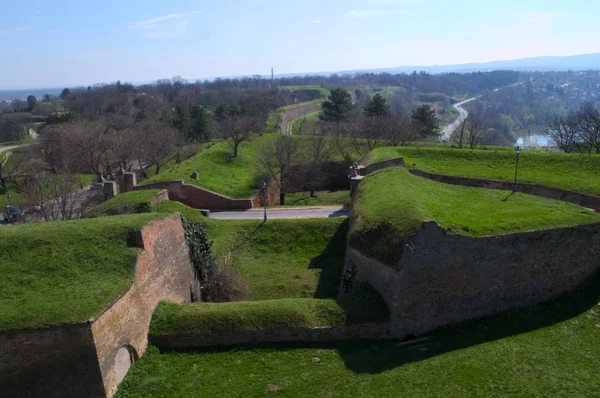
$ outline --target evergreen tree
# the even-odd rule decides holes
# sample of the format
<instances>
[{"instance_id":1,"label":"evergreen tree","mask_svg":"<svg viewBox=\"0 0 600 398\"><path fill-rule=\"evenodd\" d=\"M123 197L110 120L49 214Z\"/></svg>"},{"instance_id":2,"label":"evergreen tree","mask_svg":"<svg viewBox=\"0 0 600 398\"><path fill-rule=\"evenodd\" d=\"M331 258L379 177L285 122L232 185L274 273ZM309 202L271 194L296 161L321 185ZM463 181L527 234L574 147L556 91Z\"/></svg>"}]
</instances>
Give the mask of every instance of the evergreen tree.
<instances>
[{"instance_id":1,"label":"evergreen tree","mask_svg":"<svg viewBox=\"0 0 600 398\"><path fill-rule=\"evenodd\" d=\"M321 120L328 121L333 121L337 122L345 120L353 108L353 106L350 93L340 88L338 88L331 91L331 93L327 100L322 103L322 113L320 116Z\"/></svg>"},{"instance_id":2,"label":"evergreen tree","mask_svg":"<svg viewBox=\"0 0 600 398\"><path fill-rule=\"evenodd\" d=\"M435 109L432 109L430 105L425 104L420 106L413 111L411 117L417 126L419 132L422 137L428 137L435 136L438 134L436 131L439 127L440 122L436 115Z\"/></svg>"},{"instance_id":3,"label":"evergreen tree","mask_svg":"<svg viewBox=\"0 0 600 398\"><path fill-rule=\"evenodd\" d=\"M391 112L390 107L387 103L386 99L378 93L373 96L374 97L369 98L365 106L363 111L365 115L369 117L389 115Z\"/></svg>"}]
</instances>

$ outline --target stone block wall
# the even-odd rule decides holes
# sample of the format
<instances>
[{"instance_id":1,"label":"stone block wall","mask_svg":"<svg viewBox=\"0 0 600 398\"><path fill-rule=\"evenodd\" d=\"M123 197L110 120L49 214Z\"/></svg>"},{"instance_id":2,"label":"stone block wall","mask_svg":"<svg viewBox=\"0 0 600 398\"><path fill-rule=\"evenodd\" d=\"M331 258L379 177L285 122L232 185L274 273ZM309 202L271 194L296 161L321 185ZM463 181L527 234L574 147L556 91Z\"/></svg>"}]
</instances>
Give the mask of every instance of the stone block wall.
<instances>
[{"instance_id":1,"label":"stone block wall","mask_svg":"<svg viewBox=\"0 0 600 398\"><path fill-rule=\"evenodd\" d=\"M316 103L314 104L309 104L304 106L300 106L292 109L285 110L281 118L280 131L282 135L288 134L289 125L293 120L313 113L321 111L321 103Z\"/></svg>"},{"instance_id":2,"label":"stone block wall","mask_svg":"<svg viewBox=\"0 0 600 398\"><path fill-rule=\"evenodd\" d=\"M131 241L144 250L137 256L133 284L122 296L107 306L101 314L86 322L72 325L59 325L46 328L11 331L0 333L0 391L2 396L27 397L111 397L116 391L118 383L127 370L127 362L118 356L119 350L126 347L131 353L132 360L143 354L147 346L147 337L151 315L157 303L161 300L180 302L190 301L192 292L199 295L199 287L195 278L179 214L174 214L164 219L155 221L145 226L132 237Z\"/></svg>"},{"instance_id":3,"label":"stone block wall","mask_svg":"<svg viewBox=\"0 0 600 398\"><path fill-rule=\"evenodd\" d=\"M287 328L207 333L186 333L159 335L150 335L149 339L152 344L162 348L173 349L181 349L200 348L241 344L273 343L286 342L323 342L353 340L376 340L391 339L390 324L386 323L375 323L334 327L312 328Z\"/></svg>"},{"instance_id":4,"label":"stone block wall","mask_svg":"<svg viewBox=\"0 0 600 398\"><path fill-rule=\"evenodd\" d=\"M346 253L344 272L354 273L354 284L366 281L381 294L390 311L393 337L401 338L408 335L418 335L442 326L542 302L575 289L586 279L596 274L600 269L600 224L595 224L530 232L474 238L462 235L448 235L434 222L426 222L413 237L409 246L397 248L402 253L399 262L393 265L387 265L367 256L349 246Z\"/></svg>"}]
</instances>

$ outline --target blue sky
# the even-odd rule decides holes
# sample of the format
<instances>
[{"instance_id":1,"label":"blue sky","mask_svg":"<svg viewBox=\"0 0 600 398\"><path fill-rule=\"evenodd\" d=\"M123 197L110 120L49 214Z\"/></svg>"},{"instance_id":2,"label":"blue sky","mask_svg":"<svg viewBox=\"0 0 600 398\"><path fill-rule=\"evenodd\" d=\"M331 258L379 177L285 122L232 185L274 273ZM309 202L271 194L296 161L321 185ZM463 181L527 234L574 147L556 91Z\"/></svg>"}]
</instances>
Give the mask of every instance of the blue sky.
<instances>
[{"instance_id":1,"label":"blue sky","mask_svg":"<svg viewBox=\"0 0 600 398\"><path fill-rule=\"evenodd\" d=\"M600 11L600 2L589 0L304 0L297 1L243 0L202 1L174 0L117 1L29 0L4 2L0 9L0 89L80 85L116 81L147 81L179 75L189 79L220 76L268 74L272 65L277 73L332 71L366 68L477 62L545 55L566 55L600 52L600 25L596 22Z\"/></svg>"}]
</instances>

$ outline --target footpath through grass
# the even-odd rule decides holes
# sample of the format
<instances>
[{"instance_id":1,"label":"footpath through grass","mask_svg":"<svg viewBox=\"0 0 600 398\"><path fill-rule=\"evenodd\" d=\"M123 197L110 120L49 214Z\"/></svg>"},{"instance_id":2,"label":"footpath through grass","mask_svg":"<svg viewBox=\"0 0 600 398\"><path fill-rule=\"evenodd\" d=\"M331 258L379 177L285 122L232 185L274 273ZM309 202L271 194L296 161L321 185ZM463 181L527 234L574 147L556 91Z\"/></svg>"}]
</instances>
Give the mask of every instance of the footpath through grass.
<instances>
[{"instance_id":1,"label":"footpath through grass","mask_svg":"<svg viewBox=\"0 0 600 398\"><path fill-rule=\"evenodd\" d=\"M600 222L600 215L573 204L522 194L513 194L508 191L463 187L440 183L412 175L405 168L395 167L378 171L363 179L356 192L352 211L351 244L368 254L389 263L394 262L401 248L416 231L424 221L435 220L450 233L457 233L470 236L480 236L527 231Z\"/></svg>"},{"instance_id":2,"label":"footpath through grass","mask_svg":"<svg viewBox=\"0 0 600 398\"><path fill-rule=\"evenodd\" d=\"M363 160L363 164L371 164L398 157L403 157L407 166L432 173L477 178L493 179L505 181L513 181L515 170L515 153L513 148L502 149L478 150L443 148L387 147L372 150ZM554 153L538 152L523 150L520 155L518 176L520 182L538 184L587 194L600 195L600 155Z\"/></svg>"},{"instance_id":3,"label":"footpath through grass","mask_svg":"<svg viewBox=\"0 0 600 398\"><path fill-rule=\"evenodd\" d=\"M182 352L163 352L151 347L140 361L134 365L119 388L116 397L196 397L200 396L257 397L271 394L292 397L501 397L512 396L535 397L596 397L600 388L600 306L598 302L600 284L597 279L577 292L543 304L449 327L432 333L429 340L410 345L400 345L398 341L380 342L357 342L318 344L277 344Z\"/></svg>"},{"instance_id":4,"label":"footpath through grass","mask_svg":"<svg viewBox=\"0 0 600 398\"><path fill-rule=\"evenodd\" d=\"M151 221L163 217L156 214L132 215L67 221L6 226L0 228L0 271L2 275L0 284L0 330L24 328L85 321L97 314L132 284L135 259L140 250L127 245L129 234Z\"/></svg>"},{"instance_id":5,"label":"footpath through grass","mask_svg":"<svg viewBox=\"0 0 600 398\"><path fill-rule=\"evenodd\" d=\"M276 134L265 134L261 136L253 137L251 141L241 143L239 148L237 157L232 157L233 151L227 142L221 141L203 150L198 154L142 182L141 184L178 180L184 179L185 183L194 185L234 198L250 198L256 191L254 184L256 161L261 146L276 138ZM200 177L195 180L190 177L194 171L198 171Z\"/></svg>"}]
</instances>

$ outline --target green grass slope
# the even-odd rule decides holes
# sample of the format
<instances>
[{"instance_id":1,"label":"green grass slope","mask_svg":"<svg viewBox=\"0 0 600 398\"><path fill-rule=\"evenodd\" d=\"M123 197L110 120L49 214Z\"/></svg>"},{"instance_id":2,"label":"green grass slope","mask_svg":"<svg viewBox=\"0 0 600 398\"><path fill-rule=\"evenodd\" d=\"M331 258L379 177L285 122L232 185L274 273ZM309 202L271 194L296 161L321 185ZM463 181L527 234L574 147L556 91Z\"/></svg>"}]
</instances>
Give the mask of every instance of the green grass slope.
<instances>
[{"instance_id":1,"label":"green grass slope","mask_svg":"<svg viewBox=\"0 0 600 398\"><path fill-rule=\"evenodd\" d=\"M600 285L597 279L578 291L547 303L437 330L429 335L429 340L409 345L401 345L398 341L380 342L356 342L321 344L279 344L184 352L161 352L151 347L142 359L134 365L119 388L116 397L193 397L202 396L255 397L270 395L293 397L499 397L594 397L600 390L600 307L598 300Z\"/></svg>"},{"instance_id":2,"label":"green grass slope","mask_svg":"<svg viewBox=\"0 0 600 398\"><path fill-rule=\"evenodd\" d=\"M487 150L475 150L443 148L383 147L374 150L363 160L363 164L371 164L398 157L403 157L408 167L415 168L428 172L448 175L501 180L510 182L514 180L515 166L515 152L512 148ZM538 184L587 194L600 195L600 155L552 153L536 152L524 150L520 155L519 166L519 182Z\"/></svg>"},{"instance_id":3,"label":"green grass slope","mask_svg":"<svg viewBox=\"0 0 600 398\"><path fill-rule=\"evenodd\" d=\"M328 298L336 296L339 282L339 276L343 267L343 259L346 241L347 221L342 218L323 219L271 220L264 224L258 221L207 220L207 233L213 242L213 250L221 261L234 265L236 270L249 286L251 293L249 300L259 300L289 298L307 298L311 297Z\"/></svg>"},{"instance_id":4,"label":"green grass slope","mask_svg":"<svg viewBox=\"0 0 600 398\"><path fill-rule=\"evenodd\" d=\"M261 136L253 137L251 141L241 143L239 148L237 157L232 157L233 151L227 142L218 142L194 156L142 182L141 184L178 180L183 179L186 183L194 185L234 198L250 198L257 190L253 187L256 167L256 159L261 146L275 138L276 134L265 134ZM199 177L196 181L190 177L194 171L198 171Z\"/></svg>"},{"instance_id":5,"label":"green grass slope","mask_svg":"<svg viewBox=\"0 0 600 398\"><path fill-rule=\"evenodd\" d=\"M115 214L136 212L136 208L140 210L146 206L150 208L152 201L161 190L157 189L151 189L149 190L140 190L132 191L120 194L94 207L91 212L97 214L113 213Z\"/></svg>"},{"instance_id":6,"label":"green grass slope","mask_svg":"<svg viewBox=\"0 0 600 398\"><path fill-rule=\"evenodd\" d=\"M389 320L389 312L381 296L366 283L362 283L340 299L287 298L270 300L220 303L191 303L177 304L164 301L159 304L153 314L150 333L155 334L202 332L228 332L284 328L302 328L331 327L352 324L385 322Z\"/></svg>"},{"instance_id":7,"label":"green grass slope","mask_svg":"<svg viewBox=\"0 0 600 398\"><path fill-rule=\"evenodd\" d=\"M387 262L393 262L400 248L420 226L424 221L434 220L451 233L456 233L472 236L482 236L600 222L600 215L573 204L505 191L463 187L440 183L411 175L406 168L395 167L378 171L363 179L356 192L352 212L351 241L352 245L375 257Z\"/></svg>"},{"instance_id":8,"label":"green grass slope","mask_svg":"<svg viewBox=\"0 0 600 398\"><path fill-rule=\"evenodd\" d=\"M127 246L128 237L131 232L140 228L150 221L162 217L155 213L68 221L0 227L0 271L2 275L0 284L0 330L14 329L84 321L97 314L130 286L133 280L133 267L139 249Z\"/></svg>"}]
</instances>

